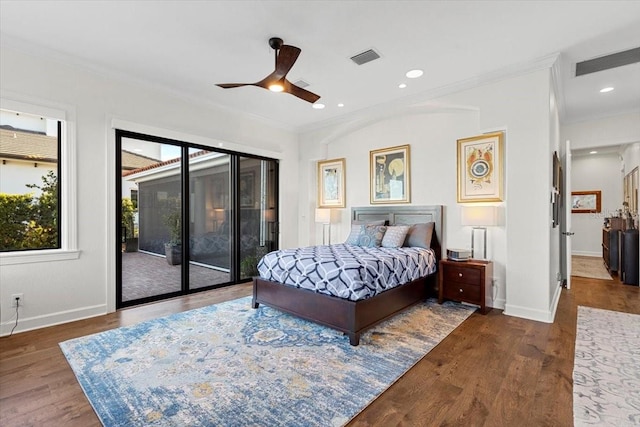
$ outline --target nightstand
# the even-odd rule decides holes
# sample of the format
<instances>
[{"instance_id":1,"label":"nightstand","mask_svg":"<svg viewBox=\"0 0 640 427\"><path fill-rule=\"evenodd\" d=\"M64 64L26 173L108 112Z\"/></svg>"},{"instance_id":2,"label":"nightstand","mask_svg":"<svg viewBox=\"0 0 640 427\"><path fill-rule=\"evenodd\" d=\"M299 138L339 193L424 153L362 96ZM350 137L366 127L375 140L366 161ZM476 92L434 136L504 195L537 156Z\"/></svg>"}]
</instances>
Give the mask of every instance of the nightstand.
<instances>
[{"instance_id":1,"label":"nightstand","mask_svg":"<svg viewBox=\"0 0 640 427\"><path fill-rule=\"evenodd\" d=\"M453 261L444 259L440 261L439 278L440 280L438 302L441 304L446 299L479 305L482 314L487 314L487 309L485 302L485 293L486 285L491 283L493 275L493 265L492 261L477 260L459 261Z\"/></svg>"}]
</instances>

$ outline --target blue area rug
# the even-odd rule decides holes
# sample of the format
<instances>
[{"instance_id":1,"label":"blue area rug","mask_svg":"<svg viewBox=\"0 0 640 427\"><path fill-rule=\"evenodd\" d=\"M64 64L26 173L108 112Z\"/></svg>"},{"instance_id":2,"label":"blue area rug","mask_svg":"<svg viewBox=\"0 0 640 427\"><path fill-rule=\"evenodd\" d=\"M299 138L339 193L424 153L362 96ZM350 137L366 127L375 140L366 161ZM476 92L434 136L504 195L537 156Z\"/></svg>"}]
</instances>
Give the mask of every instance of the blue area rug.
<instances>
[{"instance_id":1,"label":"blue area rug","mask_svg":"<svg viewBox=\"0 0 640 427\"><path fill-rule=\"evenodd\" d=\"M385 390L469 316L475 309L450 302L440 305L431 300L413 307L363 334L358 347L350 346L348 338L341 333L263 306L256 310L250 308L250 297L185 312L64 342L60 346L101 422L106 426L337 426L345 424Z\"/></svg>"}]
</instances>

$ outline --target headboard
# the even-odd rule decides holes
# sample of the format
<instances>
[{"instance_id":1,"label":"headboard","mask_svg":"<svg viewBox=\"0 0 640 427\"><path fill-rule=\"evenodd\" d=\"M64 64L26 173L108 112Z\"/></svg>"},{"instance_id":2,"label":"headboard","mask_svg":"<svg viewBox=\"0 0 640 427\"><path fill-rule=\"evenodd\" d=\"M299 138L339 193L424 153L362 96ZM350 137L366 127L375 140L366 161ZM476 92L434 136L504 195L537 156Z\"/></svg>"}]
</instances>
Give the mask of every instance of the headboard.
<instances>
[{"instance_id":1,"label":"headboard","mask_svg":"<svg viewBox=\"0 0 640 427\"><path fill-rule=\"evenodd\" d=\"M435 222L434 231L432 237L431 248L435 251L437 260L441 260L441 242L443 235L443 205L412 206L378 206L356 207L352 208L351 217L351 221L364 221L387 220L389 225L404 224L411 225L411 224Z\"/></svg>"}]
</instances>

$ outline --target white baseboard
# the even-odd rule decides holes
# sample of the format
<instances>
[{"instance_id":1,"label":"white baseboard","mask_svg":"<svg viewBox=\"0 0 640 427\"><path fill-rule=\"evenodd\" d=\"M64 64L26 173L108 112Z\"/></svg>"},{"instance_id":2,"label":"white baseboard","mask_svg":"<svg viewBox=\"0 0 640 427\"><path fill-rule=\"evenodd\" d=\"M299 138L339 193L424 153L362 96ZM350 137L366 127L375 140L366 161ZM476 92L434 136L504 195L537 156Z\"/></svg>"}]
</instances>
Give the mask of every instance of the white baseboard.
<instances>
[{"instance_id":1,"label":"white baseboard","mask_svg":"<svg viewBox=\"0 0 640 427\"><path fill-rule=\"evenodd\" d=\"M28 331L84 319L106 314L106 304L98 305L44 315L27 318L19 318L18 324L13 333L25 332ZM10 334L15 324L15 318L0 324L0 336L5 336Z\"/></svg>"},{"instance_id":2,"label":"white baseboard","mask_svg":"<svg viewBox=\"0 0 640 427\"><path fill-rule=\"evenodd\" d=\"M487 306L492 308L504 310L505 308L506 300L504 299L496 299L494 300L488 301L486 302Z\"/></svg>"},{"instance_id":3,"label":"white baseboard","mask_svg":"<svg viewBox=\"0 0 640 427\"><path fill-rule=\"evenodd\" d=\"M556 314L559 301L563 287L562 286L562 280L561 280L557 282L557 286L555 290L555 294L553 296L553 300L550 307L551 316L550 317L550 323L553 323Z\"/></svg>"},{"instance_id":4,"label":"white baseboard","mask_svg":"<svg viewBox=\"0 0 640 427\"><path fill-rule=\"evenodd\" d=\"M540 310L532 309L528 307L517 306L512 304L506 304L503 314L516 317L547 323L553 323L555 313L550 310Z\"/></svg>"},{"instance_id":5,"label":"white baseboard","mask_svg":"<svg viewBox=\"0 0 640 427\"><path fill-rule=\"evenodd\" d=\"M602 252L581 251L580 251L572 251L572 255L580 256L597 257L602 257Z\"/></svg>"}]
</instances>

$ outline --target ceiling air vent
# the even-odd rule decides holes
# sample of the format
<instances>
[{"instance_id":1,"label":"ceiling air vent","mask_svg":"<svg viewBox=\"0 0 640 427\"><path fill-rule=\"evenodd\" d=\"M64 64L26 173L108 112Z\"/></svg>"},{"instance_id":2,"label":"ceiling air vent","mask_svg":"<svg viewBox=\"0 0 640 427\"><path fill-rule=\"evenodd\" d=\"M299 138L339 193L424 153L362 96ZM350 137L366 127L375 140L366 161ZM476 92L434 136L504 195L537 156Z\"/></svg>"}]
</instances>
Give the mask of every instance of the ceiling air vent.
<instances>
[{"instance_id":1,"label":"ceiling air vent","mask_svg":"<svg viewBox=\"0 0 640 427\"><path fill-rule=\"evenodd\" d=\"M577 63L576 66L576 77L613 68L640 62L640 47L592 59Z\"/></svg>"},{"instance_id":2,"label":"ceiling air vent","mask_svg":"<svg viewBox=\"0 0 640 427\"><path fill-rule=\"evenodd\" d=\"M351 60L355 62L358 65L362 65L364 64L380 58L380 56L377 52L372 49L367 50L352 57L351 56Z\"/></svg>"},{"instance_id":3,"label":"ceiling air vent","mask_svg":"<svg viewBox=\"0 0 640 427\"><path fill-rule=\"evenodd\" d=\"M304 88L309 86L309 83L301 79L296 81L293 84L301 88Z\"/></svg>"}]
</instances>

